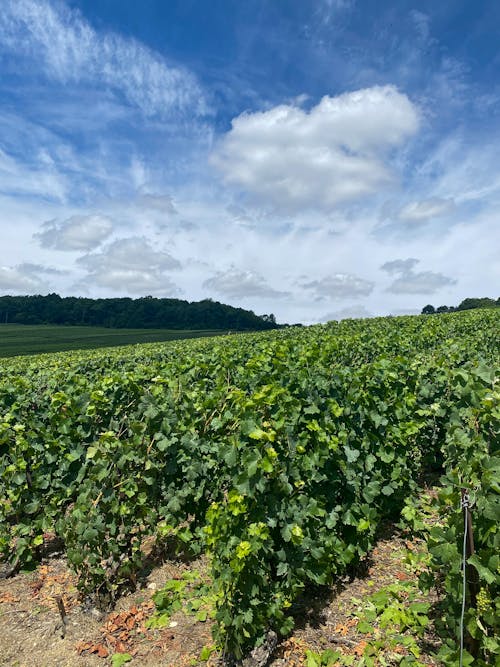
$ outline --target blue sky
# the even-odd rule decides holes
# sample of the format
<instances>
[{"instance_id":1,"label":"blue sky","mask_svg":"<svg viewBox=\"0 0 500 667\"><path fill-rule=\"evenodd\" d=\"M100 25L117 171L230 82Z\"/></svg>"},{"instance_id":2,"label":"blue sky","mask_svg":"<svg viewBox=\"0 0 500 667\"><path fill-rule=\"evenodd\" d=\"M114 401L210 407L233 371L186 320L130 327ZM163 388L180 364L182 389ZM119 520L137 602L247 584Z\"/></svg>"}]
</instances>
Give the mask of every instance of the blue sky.
<instances>
[{"instance_id":1,"label":"blue sky","mask_svg":"<svg viewBox=\"0 0 500 667\"><path fill-rule=\"evenodd\" d=\"M467 296L498 296L500 243L500 4L494 1L388 2L345 0L143 0L3 0L0 18L0 219L3 255L0 264L0 293L18 294L58 292L63 295L102 296L172 296L193 300L209 297L264 313L274 312L279 321L317 322L340 317L419 312L424 304L455 304Z\"/></svg>"}]
</instances>

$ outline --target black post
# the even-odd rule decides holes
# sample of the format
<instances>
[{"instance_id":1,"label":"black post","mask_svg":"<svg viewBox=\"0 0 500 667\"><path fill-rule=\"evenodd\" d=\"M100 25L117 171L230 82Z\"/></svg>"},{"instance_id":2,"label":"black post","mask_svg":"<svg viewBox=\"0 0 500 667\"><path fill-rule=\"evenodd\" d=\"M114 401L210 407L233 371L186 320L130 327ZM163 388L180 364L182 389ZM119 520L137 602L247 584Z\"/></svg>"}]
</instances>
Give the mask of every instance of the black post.
<instances>
[{"instance_id":1,"label":"black post","mask_svg":"<svg viewBox=\"0 0 500 667\"><path fill-rule=\"evenodd\" d=\"M466 525L466 561L463 565L465 569L466 573L467 588L469 593L469 607L477 609L477 597L479 590L479 576L477 570L471 565L466 562L475 552L474 538L469 495L467 489L462 488L461 491L462 504L464 516L464 528ZM468 633L465 635L465 644L468 651L474 658L477 658L479 653L479 642Z\"/></svg>"}]
</instances>

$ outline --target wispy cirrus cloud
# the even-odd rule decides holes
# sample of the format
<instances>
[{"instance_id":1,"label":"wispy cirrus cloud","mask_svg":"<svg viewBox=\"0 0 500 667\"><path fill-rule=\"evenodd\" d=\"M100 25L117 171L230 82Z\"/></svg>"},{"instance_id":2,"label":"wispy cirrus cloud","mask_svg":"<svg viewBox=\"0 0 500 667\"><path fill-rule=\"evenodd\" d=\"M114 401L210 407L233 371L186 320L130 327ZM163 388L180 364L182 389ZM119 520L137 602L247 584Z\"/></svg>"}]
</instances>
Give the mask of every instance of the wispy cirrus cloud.
<instances>
[{"instance_id":1,"label":"wispy cirrus cloud","mask_svg":"<svg viewBox=\"0 0 500 667\"><path fill-rule=\"evenodd\" d=\"M84 120L75 122L75 116L83 116L81 96L78 100L73 98L69 107L64 97L57 105L54 100L40 99L17 101L18 110L0 108L0 192L17 199L34 198L49 200L56 204L93 199L103 190L111 192L130 190L131 177L125 167L133 163L135 151L129 147L125 154L120 142L111 137L103 138L101 133L106 127L107 112L94 97ZM82 130L84 134L85 149L80 146ZM92 120L100 115L99 126ZM27 105L30 113L23 112L23 105ZM2 91L0 82L0 99Z\"/></svg>"},{"instance_id":2,"label":"wispy cirrus cloud","mask_svg":"<svg viewBox=\"0 0 500 667\"><path fill-rule=\"evenodd\" d=\"M15 54L16 58L24 57L25 68L31 62L43 63L46 77L67 84L83 83L112 89L125 96L129 103L137 107L148 116L168 117L174 112L192 115L203 115L209 111L205 96L195 77L186 69L170 64L159 54L132 38L125 38L116 33L95 30L78 11L48 0L4 0L0 14L0 50L5 54Z\"/></svg>"},{"instance_id":3,"label":"wispy cirrus cloud","mask_svg":"<svg viewBox=\"0 0 500 667\"><path fill-rule=\"evenodd\" d=\"M15 197L44 197L56 200L64 200L69 186L67 178L59 171L51 161L43 160L44 156L34 164L21 161L11 154L4 151L0 148L0 193Z\"/></svg>"},{"instance_id":4,"label":"wispy cirrus cloud","mask_svg":"<svg viewBox=\"0 0 500 667\"><path fill-rule=\"evenodd\" d=\"M419 223L424 222L447 215L455 210L455 202L451 199L446 199L435 197L418 201L413 201L407 204L399 211L398 216L400 221L412 223Z\"/></svg>"}]
</instances>

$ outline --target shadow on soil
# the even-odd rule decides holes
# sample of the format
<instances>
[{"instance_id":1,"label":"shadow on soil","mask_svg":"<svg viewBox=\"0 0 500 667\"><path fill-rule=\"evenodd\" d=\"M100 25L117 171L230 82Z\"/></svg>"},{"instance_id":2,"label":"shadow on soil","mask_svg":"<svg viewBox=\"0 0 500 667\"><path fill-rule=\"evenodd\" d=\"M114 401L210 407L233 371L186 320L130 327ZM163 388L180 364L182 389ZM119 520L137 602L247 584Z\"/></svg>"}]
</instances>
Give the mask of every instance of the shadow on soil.
<instances>
[{"instance_id":1,"label":"shadow on soil","mask_svg":"<svg viewBox=\"0 0 500 667\"><path fill-rule=\"evenodd\" d=\"M372 556L368 554L365 558L351 565L343 574L339 574L336 580L331 585L322 585L309 584L307 588L297 599L291 607L291 613L295 621L295 628L303 630L308 626L317 629L327 622L326 611L329 605L356 579L363 580L369 577L369 571L373 564ZM375 547L378 540L388 540L402 533L394 523L384 523L377 532Z\"/></svg>"}]
</instances>

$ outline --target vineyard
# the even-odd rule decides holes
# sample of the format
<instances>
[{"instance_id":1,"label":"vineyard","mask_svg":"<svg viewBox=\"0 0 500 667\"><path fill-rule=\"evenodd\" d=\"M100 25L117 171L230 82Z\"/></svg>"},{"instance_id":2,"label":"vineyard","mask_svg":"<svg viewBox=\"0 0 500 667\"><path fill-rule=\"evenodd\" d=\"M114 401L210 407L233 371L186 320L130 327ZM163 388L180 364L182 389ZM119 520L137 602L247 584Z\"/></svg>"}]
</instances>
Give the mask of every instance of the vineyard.
<instances>
[{"instance_id":1,"label":"vineyard","mask_svg":"<svg viewBox=\"0 0 500 667\"><path fill-rule=\"evenodd\" d=\"M144 562L145 540L208 555L211 565L216 620L214 642L227 661L242 659L272 631L285 637L293 627L292 605L308 586L329 584L364 560L378 542L381 527L388 521L416 521L412 498L428 475L440 480L435 508L442 520L427 535L433 570L448 608L441 661L456 665L462 600L463 515L460 509L461 489L467 489L473 502L475 554L468 559L478 593L474 601L467 589L464 625L467 636L464 664L493 665L500 661L500 461L499 310L477 310L438 316L383 318L189 341L3 360L0 384L0 549L8 575L39 561L46 533L56 533L78 578L78 589L102 608L111 608L122 593L134 587Z\"/></svg>"}]
</instances>

